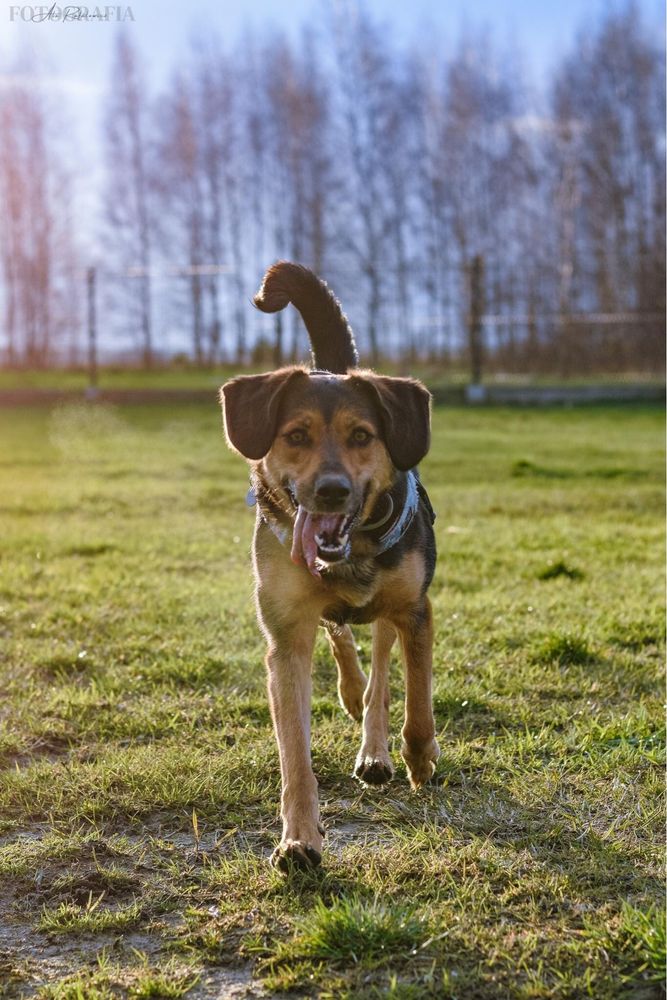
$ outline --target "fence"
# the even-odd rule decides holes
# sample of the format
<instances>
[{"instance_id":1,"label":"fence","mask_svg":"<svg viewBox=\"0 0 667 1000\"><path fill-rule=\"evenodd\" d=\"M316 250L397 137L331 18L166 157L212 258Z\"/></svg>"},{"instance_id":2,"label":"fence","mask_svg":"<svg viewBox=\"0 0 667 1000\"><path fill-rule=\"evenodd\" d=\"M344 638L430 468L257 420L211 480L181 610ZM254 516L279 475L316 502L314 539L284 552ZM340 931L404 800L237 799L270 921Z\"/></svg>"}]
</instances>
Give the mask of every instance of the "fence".
<instances>
[{"instance_id":1,"label":"fence","mask_svg":"<svg viewBox=\"0 0 667 1000\"><path fill-rule=\"evenodd\" d=\"M661 374L665 368L664 303L653 310L552 309L547 294L532 302L519 284L510 278L505 292L495 272L480 255L450 275L449 294L433 312L433 298L423 290L433 284L426 274L421 291L405 308L389 293L381 302L382 358L371 358L374 363L391 360L410 368L423 363L447 371L466 372L474 385L491 373L557 374L561 377L627 371ZM85 357L92 387L96 385L99 361L140 365L146 358L137 311L137 281L146 284L153 332L148 362L167 363L175 358L200 364L275 365L302 358L308 350L306 334L295 311L268 317L251 309L248 297L238 293L240 285L251 290L255 283L242 282L232 267L222 262L152 269L132 268L119 272L92 266L86 272L86 336L60 361L80 365ZM334 283L353 321L362 355L369 355L364 336L365 307L357 277ZM215 287L216 316L204 310L200 299Z\"/></svg>"}]
</instances>

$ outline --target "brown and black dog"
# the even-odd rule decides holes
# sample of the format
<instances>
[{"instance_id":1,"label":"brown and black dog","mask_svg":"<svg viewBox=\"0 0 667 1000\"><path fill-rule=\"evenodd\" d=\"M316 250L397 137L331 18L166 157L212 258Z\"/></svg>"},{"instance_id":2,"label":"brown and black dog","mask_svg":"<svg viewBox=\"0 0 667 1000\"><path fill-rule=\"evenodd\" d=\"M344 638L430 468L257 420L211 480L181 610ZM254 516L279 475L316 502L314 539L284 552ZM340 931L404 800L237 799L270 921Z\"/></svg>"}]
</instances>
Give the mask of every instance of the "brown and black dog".
<instances>
[{"instance_id":1,"label":"brown and black dog","mask_svg":"<svg viewBox=\"0 0 667 1000\"><path fill-rule=\"evenodd\" d=\"M388 744L389 658L398 635L405 668L405 720L402 730L402 754L412 786L417 789L432 777L439 754L431 706L432 618L427 592L436 565L432 507L414 469L428 451L430 439L430 395L420 381L382 376L356 368L358 357L352 333L335 297L310 269L281 261L268 269L254 303L262 312L276 312L292 302L302 315L312 343L314 369L292 366L266 374L235 377L220 390L228 444L250 462L252 489L257 508L253 555L259 624L267 640L268 690L282 773L282 838L271 860L280 869L315 866L320 863L323 833L319 818L317 783L311 767L310 740L311 660L318 625L325 626L338 669L338 691L343 708L355 719L363 718L363 735L354 773L365 784L381 784L392 778L393 768ZM372 655L369 681L360 669L350 623L372 623Z\"/></svg>"}]
</instances>

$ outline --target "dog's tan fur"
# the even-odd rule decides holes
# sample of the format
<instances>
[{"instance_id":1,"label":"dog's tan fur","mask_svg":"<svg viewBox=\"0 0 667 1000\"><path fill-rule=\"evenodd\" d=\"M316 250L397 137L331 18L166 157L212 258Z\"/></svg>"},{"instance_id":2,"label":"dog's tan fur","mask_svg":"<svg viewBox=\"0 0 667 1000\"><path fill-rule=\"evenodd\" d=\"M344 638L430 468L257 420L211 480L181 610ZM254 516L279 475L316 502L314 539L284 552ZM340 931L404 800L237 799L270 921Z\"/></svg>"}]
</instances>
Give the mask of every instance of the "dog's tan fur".
<instances>
[{"instance_id":1,"label":"dog's tan fur","mask_svg":"<svg viewBox=\"0 0 667 1000\"><path fill-rule=\"evenodd\" d=\"M394 774L388 743L389 663L391 650L398 636L403 657L406 690L402 753L413 789L431 779L439 753L431 705L432 609L424 591L428 583L422 548L410 548L389 568L373 564L373 542L360 533L352 538L351 566L373 566L372 573L356 574L343 565L317 578L290 560L289 549L276 536L259 512L254 540L253 557L259 622L267 642L268 690L281 767L283 833L273 861L284 869L290 860L304 867L319 862L324 834L319 818L317 786L310 758L311 659L318 625L325 624L338 669L338 692L343 709L353 718L362 718L362 740L354 773L366 783L380 783ZM273 506L276 517L289 527L295 514L285 485L288 481L308 511L322 469L342 470L363 502L362 519L367 519L397 473L373 394L392 394L394 380L356 371L337 380L332 390L331 378L319 380L296 368L268 375L240 378L224 387L225 424L229 442L250 459L253 478ZM331 624L346 608L363 609L363 621L372 621L373 649L368 682L360 667L350 626ZM410 437L410 417L391 397L392 419L406 422L400 433ZM243 393L253 390L253 406L260 390L264 412L246 413ZM259 442L251 420L262 426L272 419L271 435Z\"/></svg>"}]
</instances>

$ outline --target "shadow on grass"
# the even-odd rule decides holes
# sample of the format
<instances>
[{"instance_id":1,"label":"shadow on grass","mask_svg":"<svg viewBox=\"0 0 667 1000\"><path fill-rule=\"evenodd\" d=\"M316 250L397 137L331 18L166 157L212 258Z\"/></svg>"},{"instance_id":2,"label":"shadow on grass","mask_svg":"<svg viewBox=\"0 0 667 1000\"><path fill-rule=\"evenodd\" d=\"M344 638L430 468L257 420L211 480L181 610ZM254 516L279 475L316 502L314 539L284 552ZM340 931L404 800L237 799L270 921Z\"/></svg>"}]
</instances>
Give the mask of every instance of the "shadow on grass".
<instances>
[{"instance_id":1,"label":"shadow on grass","mask_svg":"<svg viewBox=\"0 0 667 1000\"><path fill-rule=\"evenodd\" d=\"M608 840L583 819L581 825L566 816L560 804L529 805L491 784L476 781L473 795L468 787L450 789L446 812L429 808L441 799L441 789L427 789L423 814L442 812L442 848L431 830L429 848L417 841L402 860L389 845L385 865L381 837L375 847L368 845L368 863L294 872L272 886L269 894L291 912L300 912L291 938L272 941L261 953L258 972L268 986L290 990L342 975L338 988L359 986L361 982L374 984L363 996L450 996L443 988L454 969L456 995L488 997L500 995L500 982L512 996L520 974L509 951L502 962L493 962L459 911L456 896L459 876L464 888L470 881L470 870L491 885L490 894L473 895L468 906L483 905L488 920L493 918L491 898L498 898L498 913L531 913L545 932L565 921L578 937L554 964L547 944L540 976L540 990L570 981L575 996L591 971L592 947L602 934L602 959L596 951L594 979L602 997L613 996L613 980L643 991L636 995L652 998L659 963L639 936L624 933L623 900L634 900L633 912L650 922L649 932L657 935L661 917L654 904L662 899L662 880L640 870L635 858L620 845ZM394 920L401 929L408 926L401 906L424 919L424 925L411 928L409 946L387 954L365 950L364 922L381 901L381 921ZM516 851L516 870L506 856L500 866L492 856L487 870L483 847L487 843ZM434 892L451 919L443 929L441 917L427 916ZM433 859L441 850L446 878L439 884ZM476 863L470 856L470 846L478 839L482 851ZM402 986L395 994L388 990L391 976ZM608 925L592 915L605 912ZM532 877L526 878L526 864L534 868ZM398 826L391 821L383 825L385 830ZM444 858L451 851L451 863Z\"/></svg>"},{"instance_id":2,"label":"shadow on grass","mask_svg":"<svg viewBox=\"0 0 667 1000\"><path fill-rule=\"evenodd\" d=\"M571 804L559 801L547 801L538 805L524 803L505 788L476 779L463 781L459 786L444 783L427 791L430 806L435 806L436 820L459 840L469 842L471 838L483 838L499 846L512 848L519 852L528 851L535 862L566 878L573 896L580 894L589 902L615 904L626 898L650 897L655 901L663 898L663 883L661 878L641 870L634 855L593 828L589 803L581 801L581 822L573 820ZM629 806L628 821L633 817Z\"/></svg>"},{"instance_id":3,"label":"shadow on grass","mask_svg":"<svg viewBox=\"0 0 667 1000\"><path fill-rule=\"evenodd\" d=\"M606 480L615 479L636 480L646 478L649 474L647 470L625 467L618 467L614 466L583 469L568 469L543 466L526 459L518 459L512 466L509 474L513 477L527 478L556 479L562 480L569 479L586 479L590 478Z\"/></svg>"}]
</instances>

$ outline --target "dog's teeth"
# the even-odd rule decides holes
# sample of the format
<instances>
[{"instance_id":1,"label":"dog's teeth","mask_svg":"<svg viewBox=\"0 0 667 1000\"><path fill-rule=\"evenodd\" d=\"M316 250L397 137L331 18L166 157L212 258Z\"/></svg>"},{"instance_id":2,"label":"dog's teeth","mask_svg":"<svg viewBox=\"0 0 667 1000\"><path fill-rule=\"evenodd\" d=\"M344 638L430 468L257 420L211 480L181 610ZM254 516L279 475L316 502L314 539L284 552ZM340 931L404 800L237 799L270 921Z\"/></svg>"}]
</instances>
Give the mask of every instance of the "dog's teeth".
<instances>
[{"instance_id":1,"label":"dog's teeth","mask_svg":"<svg viewBox=\"0 0 667 1000\"><path fill-rule=\"evenodd\" d=\"M315 535L315 541L317 545L321 550L329 552L336 552L341 550L348 543L348 536L347 534L333 541L326 540L320 535Z\"/></svg>"}]
</instances>

